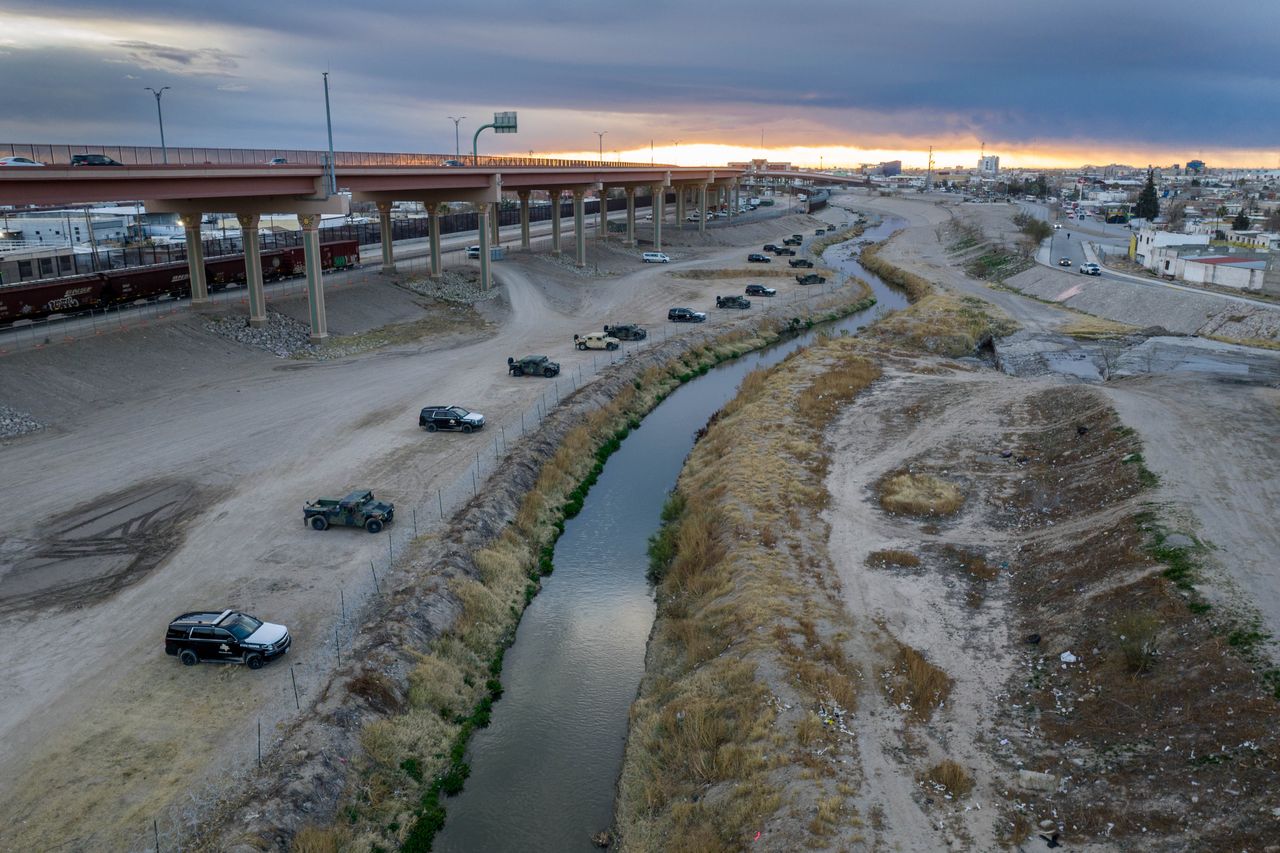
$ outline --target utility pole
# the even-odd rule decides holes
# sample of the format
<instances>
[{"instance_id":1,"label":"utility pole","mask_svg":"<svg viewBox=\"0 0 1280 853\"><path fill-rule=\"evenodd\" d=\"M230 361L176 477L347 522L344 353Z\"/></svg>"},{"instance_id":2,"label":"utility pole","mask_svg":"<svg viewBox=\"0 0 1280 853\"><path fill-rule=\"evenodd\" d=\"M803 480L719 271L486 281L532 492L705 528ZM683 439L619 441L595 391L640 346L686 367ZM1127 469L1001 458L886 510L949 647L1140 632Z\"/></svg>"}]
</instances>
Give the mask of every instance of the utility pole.
<instances>
[{"instance_id":1,"label":"utility pole","mask_svg":"<svg viewBox=\"0 0 1280 853\"><path fill-rule=\"evenodd\" d=\"M926 192L932 188L932 181L934 161L933 154L933 146L929 146L928 164L925 187Z\"/></svg>"},{"instance_id":2,"label":"utility pole","mask_svg":"<svg viewBox=\"0 0 1280 853\"><path fill-rule=\"evenodd\" d=\"M157 90L151 87L143 87L148 91L152 92L155 98L158 116L163 163L167 165L167 149L165 141L161 103L162 92L172 87L164 86Z\"/></svg>"},{"instance_id":3,"label":"utility pole","mask_svg":"<svg viewBox=\"0 0 1280 853\"><path fill-rule=\"evenodd\" d=\"M608 131L595 131L595 133L598 137L599 151L599 160L603 165L603 136L607 134Z\"/></svg>"},{"instance_id":4,"label":"utility pole","mask_svg":"<svg viewBox=\"0 0 1280 853\"><path fill-rule=\"evenodd\" d=\"M329 72L322 72L324 84L324 91L326 115L326 121L328 136L328 157L329 191L330 196L337 193L334 154L328 79Z\"/></svg>"},{"instance_id":5,"label":"utility pole","mask_svg":"<svg viewBox=\"0 0 1280 853\"><path fill-rule=\"evenodd\" d=\"M447 117L455 123L455 159L460 159L460 144L459 129L460 121L465 119L467 116L455 117Z\"/></svg>"}]
</instances>

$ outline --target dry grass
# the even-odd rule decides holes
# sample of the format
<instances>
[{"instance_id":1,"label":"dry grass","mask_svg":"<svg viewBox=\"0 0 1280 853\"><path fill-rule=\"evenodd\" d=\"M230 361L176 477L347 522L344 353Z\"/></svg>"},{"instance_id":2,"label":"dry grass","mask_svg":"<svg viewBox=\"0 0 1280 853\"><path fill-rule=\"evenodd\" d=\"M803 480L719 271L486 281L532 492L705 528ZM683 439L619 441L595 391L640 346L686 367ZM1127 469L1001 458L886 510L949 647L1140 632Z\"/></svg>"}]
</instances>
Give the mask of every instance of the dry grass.
<instances>
[{"instance_id":1,"label":"dry grass","mask_svg":"<svg viewBox=\"0 0 1280 853\"><path fill-rule=\"evenodd\" d=\"M340 853L345 850L351 839L350 831L340 827L320 827L312 825L306 825L296 833L289 847L291 853Z\"/></svg>"},{"instance_id":2,"label":"dry grass","mask_svg":"<svg viewBox=\"0 0 1280 853\"><path fill-rule=\"evenodd\" d=\"M919 557L910 551L888 549L876 551L869 554L866 559L866 565L875 568L886 568L890 566L895 566L907 568L914 568L922 565Z\"/></svg>"},{"instance_id":3,"label":"dry grass","mask_svg":"<svg viewBox=\"0 0 1280 853\"><path fill-rule=\"evenodd\" d=\"M943 705L949 696L954 680L942 670L930 662L918 651L905 644L896 641L896 651L892 664L881 676L887 694L893 703L905 708L910 718L917 722L927 722L937 708Z\"/></svg>"},{"instance_id":4,"label":"dry grass","mask_svg":"<svg viewBox=\"0 0 1280 853\"><path fill-rule=\"evenodd\" d=\"M965 769L953 760L946 759L927 771L922 777L925 782L938 786L954 797L958 798L968 795L974 786L974 782Z\"/></svg>"},{"instance_id":5,"label":"dry grass","mask_svg":"<svg viewBox=\"0 0 1280 853\"><path fill-rule=\"evenodd\" d=\"M993 306L974 297L957 297L947 293L932 293L921 298L908 308L876 324L871 330L871 335L876 341L954 358L973 355L981 343L989 339L1010 334L1018 325Z\"/></svg>"},{"instance_id":6,"label":"dry grass","mask_svg":"<svg viewBox=\"0 0 1280 853\"><path fill-rule=\"evenodd\" d=\"M1157 640L1161 624L1156 614L1150 611L1140 611L1124 614L1117 622L1115 628L1115 637L1126 668L1129 672L1137 674L1148 672L1154 667L1158 652Z\"/></svg>"},{"instance_id":7,"label":"dry grass","mask_svg":"<svg viewBox=\"0 0 1280 853\"><path fill-rule=\"evenodd\" d=\"M1251 338L1237 338L1215 334L1208 334L1203 336L1213 340L1225 343L1243 346L1273 350L1280 350L1280 340L1273 339Z\"/></svg>"},{"instance_id":8,"label":"dry grass","mask_svg":"<svg viewBox=\"0 0 1280 853\"><path fill-rule=\"evenodd\" d=\"M669 277L687 280L708 280L766 278L788 278L798 275L815 273L827 277L830 282L837 274L833 270L816 266L812 268L793 268L784 264L780 266L758 264L754 264L749 267L740 269L700 269L676 271L666 273Z\"/></svg>"},{"instance_id":9,"label":"dry grass","mask_svg":"<svg viewBox=\"0 0 1280 853\"><path fill-rule=\"evenodd\" d=\"M885 241L865 247L861 253L859 261L864 268L878 276L889 285L904 292L912 302L919 301L933 292L935 286L926 279L898 267L880 257L880 252L888 242Z\"/></svg>"},{"instance_id":10,"label":"dry grass","mask_svg":"<svg viewBox=\"0 0 1280 853\"><path fill-rule=\"evenodd\" d=\"M830 420L839 409L881 375L878 366L866 358L847 353L836 365L814 377L808 386L798 396L795 407L803 418L826 422Z\"/></svg>"},{"instance_id":11,"label":"dry grass","mask_svg":"<svg viewBox=\"0 0 1280 853\"><path fill-rule=\"evenodd\" d=\"M937 518L953 515L964 505L964 495L955 484L932 475L921 473L897 473L889 476L880 483L880 505L890 513Z\"/></svg>"},{"instance_id":12,"label":"dry grass","mask_svg":"<svg viewBox=\"0 0 1280 853\"><path fill-rule=\"evenodd\" d=\"M1137 327L1103 318L1086 315L1078 315L1058 326L1056 331L1079 339L1090 340L1102 340L1122 337L1134 334L1138 331Z\"/></svg>"}]
</instances>

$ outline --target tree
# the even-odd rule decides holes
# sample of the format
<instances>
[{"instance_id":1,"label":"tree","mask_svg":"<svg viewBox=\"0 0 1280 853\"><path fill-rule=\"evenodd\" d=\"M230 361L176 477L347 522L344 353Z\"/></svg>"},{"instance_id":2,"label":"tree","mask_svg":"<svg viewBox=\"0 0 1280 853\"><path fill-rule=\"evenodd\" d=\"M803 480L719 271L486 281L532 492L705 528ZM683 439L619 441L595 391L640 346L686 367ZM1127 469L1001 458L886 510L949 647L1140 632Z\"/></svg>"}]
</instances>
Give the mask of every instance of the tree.
<instances>
[{"instance_id":1,"label":"tree","mask_svg":"<svg viewBox=\"0 0 1280 853\"><path fill-rule=\"evenodd\" d=\"M1185 213L1186 207L1185 203L1179 202L1172 203L1166 212L1167 224L1170 231L1181 228L1185 222Z\"/></svg>"},{"instance_id":2,"label":"tree","mask_svg":"<svg viewBox=\"0 0 1280 853\"><path fill-rule=\"evenodd\" d=\"M1265 227L1267 231L1274 232L1280 232L1280 206L1272 209L1267 218Z\"/></svg>"},{"instance_id":3,"label":"tree","mask_svg":"<svg viewBox=\"0 0 1280 853\"><path fill-rule=\"evenodd\" d=\"M1159 214L1159 205L1153 171L1149 169L1147 177L1147 182L1139 194L1134 211L1135 216L1149 221L1155 219Z\"/></svg>"},{"instance_id":4,"label":"tree","mask_svg":"<svg viewBox=\"0 0 1280 853\"><path fill-rule=\"evenodd\" d=\"M1238 232L1249 230L1250 224L1250 220L1246 210L1243 205L1233 220L1232 225L1233 230Z\"/></svg>"}]
</instances>

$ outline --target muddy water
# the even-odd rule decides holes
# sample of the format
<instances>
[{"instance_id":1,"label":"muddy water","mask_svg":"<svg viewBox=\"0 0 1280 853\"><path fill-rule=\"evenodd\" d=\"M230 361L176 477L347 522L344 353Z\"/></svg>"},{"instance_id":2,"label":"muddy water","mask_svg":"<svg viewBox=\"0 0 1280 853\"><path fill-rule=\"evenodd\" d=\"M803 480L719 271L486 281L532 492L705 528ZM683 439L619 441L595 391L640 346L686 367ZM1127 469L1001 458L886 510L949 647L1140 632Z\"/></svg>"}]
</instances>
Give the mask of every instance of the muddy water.
<instances>
[{"instance_id":1,"label":"muddy water","mask_svg":"<svg viewBox=\"0 0 1280 853\"><path fill-rule=\"evenodd\" d=\"M812 342L817 330L722 365L680 387L656 408L610 458L577 517L568 522L554 552L554 571L524 614L502 669L503 696L494 709L490 726L474 735L469 754L472 770L463 793L447 803L447 821L433 848L439 851L592 851L591 835L611 825L615 787L621 764L629 710L643 673L645 646L656 613L652 590L646 579L648 537L658 528L661 507L691 449L695 431L734 395L744 375L757 368L771 365ZM860 275L872 284L878 305L820 329L827 332L856 331L887 311L903 307L906 300L849 259L847 244L829 248L826 265ZM888 220L868 230L862 239L881 240L902 226L901 220Z\"/></svg>"}]
</instances>

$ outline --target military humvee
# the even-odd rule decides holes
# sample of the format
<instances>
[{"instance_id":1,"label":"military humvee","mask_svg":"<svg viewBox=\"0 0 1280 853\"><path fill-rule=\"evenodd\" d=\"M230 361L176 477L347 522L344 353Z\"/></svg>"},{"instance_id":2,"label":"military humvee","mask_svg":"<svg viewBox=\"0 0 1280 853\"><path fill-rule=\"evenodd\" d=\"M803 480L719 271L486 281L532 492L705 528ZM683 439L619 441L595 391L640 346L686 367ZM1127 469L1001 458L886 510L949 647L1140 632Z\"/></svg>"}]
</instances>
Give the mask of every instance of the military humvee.
<instances>
[{"instance_id":1,"label":"military humvee","mask_svg":"<svg viewBox=\"0 0 1280 853\"><path fill-rule=\"evenodd\" d=\"M825 284L826 278L816 274L808 274L806 275L800 275L796 276L796 280L799 285Z\"/></svg>"},{"instance_id":2,"label":"military humvee","mask_svg":"<svg viewBox=\"0 0 1280 853\"><path fill-rule=\"evenodd\" d=\"M304 521L317 531L322 531L333 525L364 527L370 533L379 533L385 525L394 522L394 505L390 502L375 500L370 490L352 492L340 499L322 498L307 503L304 508Z\"/></svg>"},{"instance_id":3,"label":"military humvee","mask_svg":"<svg viewBox=\"0 0 1280 853\"><path fill-rule=\"evenodd\" d=\"M507 360L510 374L515 376L532 375L541 375L549 378L558 375L560 368L559 363L551 361L544 355L528 355L518 359L510 357Z\"/></svg>"},{"instance_id":4,"label":"military humvee","mask_svg":"<svg viewBox=\"0 0 1280 853\"><path fill-rule=\"evenodd\" d=\"M647 331L643 328L635 324L620 324L616 325L604 325L603 332L607 335L626 341L642 340L647 337Z\"/></svg>"},{"instance_id":5,"label":"military humvee","mask_svg":"<svg viewBox=\"0 0 1280 853\"><path fill-rule=\"evenodd\" d=\"M752 303L743 296L737 295L730 295L726 296L716 296L716 308L726 308L749 309Z\"/></svg>"}]
</instances>

